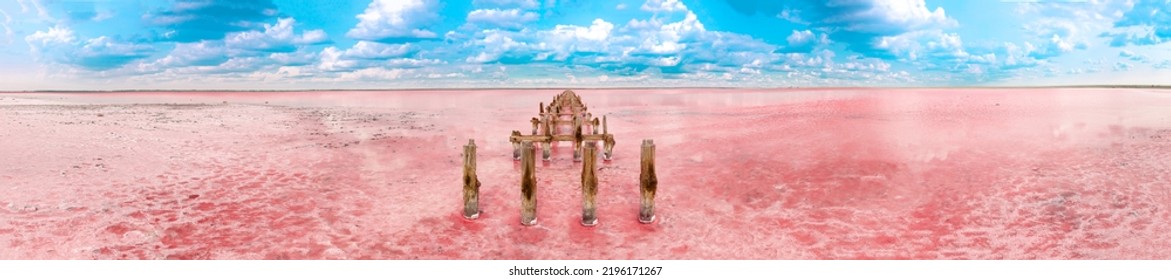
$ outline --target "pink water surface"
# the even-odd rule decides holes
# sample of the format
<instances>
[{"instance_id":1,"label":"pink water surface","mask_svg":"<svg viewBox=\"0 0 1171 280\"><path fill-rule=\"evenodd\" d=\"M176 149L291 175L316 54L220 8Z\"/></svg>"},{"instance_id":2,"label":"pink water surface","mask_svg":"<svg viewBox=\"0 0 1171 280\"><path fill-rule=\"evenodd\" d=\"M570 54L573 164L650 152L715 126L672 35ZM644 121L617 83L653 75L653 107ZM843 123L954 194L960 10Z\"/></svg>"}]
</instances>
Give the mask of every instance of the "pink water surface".
<instances>
[{"instance_id":1,"label":"pink water surface","mask_svg":"<svg viewBox=\"0 0 1171 280\"><path fill-rule=\"evenodd\" d=\"M550 100L559 90L355 92L0 94L0 259L886 259L1171 259L1171 182L1171 91L1139 89L827 89L787 90L666 89L660 90L576 90L596 116L605 115L617 142L614 161L599 163L598 227L580 226L580 169L567 142L555 147L553 161L537 163L539 226L519 225L519 166L510 157L509 131L529 131L540 102ZM658 220L650 226L638 223L638 142L652 138L657 145ZM461 218L461 148L470 138L478 144L483 214L474 222Z\"/></svg>"}]
</instances>

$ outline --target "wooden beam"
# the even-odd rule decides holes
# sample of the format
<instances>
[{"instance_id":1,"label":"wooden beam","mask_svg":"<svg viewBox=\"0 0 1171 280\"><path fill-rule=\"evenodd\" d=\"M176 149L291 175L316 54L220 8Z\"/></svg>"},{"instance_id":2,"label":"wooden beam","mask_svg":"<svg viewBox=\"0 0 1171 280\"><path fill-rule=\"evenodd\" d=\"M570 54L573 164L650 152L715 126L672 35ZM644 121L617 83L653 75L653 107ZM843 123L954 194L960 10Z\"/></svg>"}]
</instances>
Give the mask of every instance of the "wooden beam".
<instances>
[{"instance_id":1,"label":"wooden beam","mask_svg":"<svg viewBox=\"0 0 1171 280\"><path fill-rule=\"evenodd\" d=\"M654 198L657 191L657 177L655 173L654 159L655 155L655 147L652 140L647 139L643 141L641 155L640 188L641 201L640 205L639 220L641 223L648 224L654 222L655 218L654 205Z\"/></svg>"},{"instance_id":2,"label":"wooden beam","mask_svg":"<svg viewBox=\"0 0 1171 280\"><path fill-rule=\"evenodd\" d=\"M574 135L554 135L550 136L544 135L515 135L515 134L508 139L515 144L526 141L531 142L549 142L553 141L560 142L575 142L578 138ZM580 136L582 141L596 141L609 142L613 141L613 136L608 134L584 134ZM516 154L518 161L519 159L519 153ZM515 148L519 149L518 144Z\"/></svg>"}]
</instances>

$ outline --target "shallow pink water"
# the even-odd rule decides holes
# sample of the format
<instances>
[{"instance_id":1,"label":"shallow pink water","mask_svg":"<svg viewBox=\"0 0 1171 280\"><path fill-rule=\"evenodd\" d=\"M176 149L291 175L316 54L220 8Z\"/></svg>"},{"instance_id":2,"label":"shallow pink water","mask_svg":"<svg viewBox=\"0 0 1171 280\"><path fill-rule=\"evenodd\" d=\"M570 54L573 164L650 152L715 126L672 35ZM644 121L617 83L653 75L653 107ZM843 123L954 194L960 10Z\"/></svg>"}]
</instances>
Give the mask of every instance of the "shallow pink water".
<instances>
[{"instance_id":1,"label":"shallow pink water","mask_svg":"<svg viewBox=\"0 0 1171 280\"><path fill-rule=\"evenodd\" d=\"M580 163L574 163L568 143L554 148L554 161L538 163L539 226L519 225L519 166L511 159L510 130L529 131L528 119L559 90L377 92L0 94L0 255L0 259L854 259L859 258L978 259L1171 259L1171 213L1164 207L1171 202L1171 91L1130 89L928 89L698 90L578 90L595 116L606 114L617 143L614 161L599 163L599 227L580 227ZM655 225L638 224L638 142L655 139L660 184ZM478 143L483 215L473 222L461 218L461 147L470 138Z\"/></svg>"}]
</instances>

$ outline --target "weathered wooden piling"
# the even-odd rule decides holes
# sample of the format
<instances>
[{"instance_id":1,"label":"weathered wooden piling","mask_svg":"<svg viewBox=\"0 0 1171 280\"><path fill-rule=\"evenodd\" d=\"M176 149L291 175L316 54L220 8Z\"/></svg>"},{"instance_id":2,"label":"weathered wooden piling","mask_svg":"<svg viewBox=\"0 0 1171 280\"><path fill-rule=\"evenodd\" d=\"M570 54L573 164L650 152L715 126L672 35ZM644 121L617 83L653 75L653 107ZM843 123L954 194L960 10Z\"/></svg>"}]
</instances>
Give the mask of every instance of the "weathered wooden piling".
<instances>
[{"instance_id":1,"label":"weathered wooden piling","mask_svg":"<svg viewBox=\"0 0 1171 280\"><path fill-rule=\"evenodd\" d=\"M537 221L536 211L537 203L535 168L535 152L532 146L532 142L525 141L522 145L522 158L521 162L522 166L521 187L522 201L521 206L521 225L535 225Z\"/></svg>"},{"instance_id":2,"label":"weathered wooden piling","mask_svg":"<svg viewBox=\"0 0 1171 280\"><path fill-rule=\"evenodd\" d=\"M593 142L587 142L584 146L584 160L582 172L582 180L581 184L583 203L583 210L581 222L583 226L593 226L597 224L596 209L596 199L598 183L595 166L596 160L596 144Z\"/></svg>"},{"instance_id":3,"label":"weathered wooden piling","mask_svg":"<svg viewBox=\"0 0 1171 280\"><path fill-rule=\"evenodd\" d=\"M640 206L639 221L642 223L651 223L655 220L654 205L654 199L657 188L657 178L655 172L654 162L655 152L655 147L652 140L647 139L643 141L641 149L641 161L640 184L641 203Z\"/></svg>"},{"instance_id":4,"label":"weathered wooden piling","mask_svg":"<svg viewBox=\"0 0 1171 280\"><path fill-rule=\"evenodd\" d=\"M603 145L603 160L608 161L612 160L612 150L615 143L612 137L608 132L606 120L606 116L604 114L601 121L602 125L602 135L604 136Z\"/></svg>"},{"instance_id":5,"label":"weathered wooden piling","mask_svg":"<svg viewBox=\"0 0 1171 280\"><path fill-rule=\"evenodd\" d=\"M474 219L478 218L480 211L478 206L479 190L481 184L476 174L476 146L473 139L469 139L469 144L464 146L464 174L463 179L464 185L463 189L464 207L463 216L468 219Z\"/></svg>"},{"instance_id":6,"label":"weathered wooden piling","mask_svg":"<svg viewBox=\"0 0 1171 280\"><path fill-rule=\"evenodd\" d=\"M517 142L513 142L513 149L514 147L513 155L513 159L516 160L520 160L521 158L521 143ZM513 131L511 136L521 136L521 133L518 131Z\"/></svg>"},{"instance_id":7,"label":"weathered wooden piling","mask_svg":"<svg viewBox=\"0 0 1171 280\"><path fill-rule=\"evenodd\" d=\"M549 141L541 144L542 148L542 158L545 162L551 160L551 146L553 145L553 141ZM548 116L542 114L542 124L545 136L552 137L552 132L550 129L550 120Z\"/></svg>"},{"instance_id":8,"label":"weathered wooden piling","mask_svg":"<svg viewBox=\"0 0 1171 280\"><path fill-rule=\"evenodd\" d=\"M582 144L583 138L582 125L582 121L579 117L575 116L573 119L573 138L574 136L573 145L574 151L573 160L576 162L581 161L582 153Z\"/></svg>"}]
</instances>

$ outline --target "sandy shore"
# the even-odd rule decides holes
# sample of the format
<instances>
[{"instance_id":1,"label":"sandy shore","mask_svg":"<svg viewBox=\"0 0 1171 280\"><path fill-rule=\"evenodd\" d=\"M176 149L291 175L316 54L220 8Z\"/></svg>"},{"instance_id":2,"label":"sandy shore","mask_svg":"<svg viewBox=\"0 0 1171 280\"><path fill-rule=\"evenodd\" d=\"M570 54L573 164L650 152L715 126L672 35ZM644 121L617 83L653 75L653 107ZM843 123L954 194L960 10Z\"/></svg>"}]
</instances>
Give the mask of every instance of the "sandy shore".
<instances>
[{"instance_id":1,"label":"sandy shore","mask_svg":"<svg viewBox=\"0 0 1171 280\"><path fill-rule=\"evenodd\" d=\"M926 259L1169 259L1171 249L1171 152L1171 91L1156 89L1071 89L579 90L594 115L606 114L617 141L614 161L599 163L599 227L580 227L580 163L573 162L570 145L555 147L553 161L538 163L539 227L519 225L519 166L511 159L510 130L528 131L539 102L548 102L559 90L397 92L0 94L0 247L0 259L786 259L922 258ZM657 224L638 224L638 144L643 138L656 141L659 185ZM470 138L478 142L483 215L473 222L461 218L461 147Z\"/></svg>"}]
</instances>

